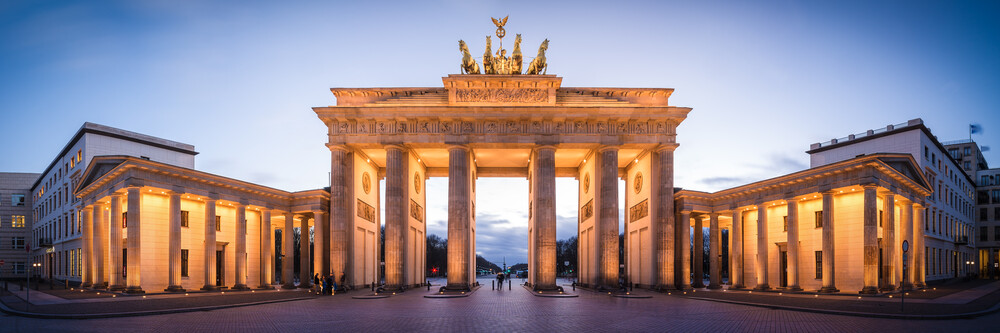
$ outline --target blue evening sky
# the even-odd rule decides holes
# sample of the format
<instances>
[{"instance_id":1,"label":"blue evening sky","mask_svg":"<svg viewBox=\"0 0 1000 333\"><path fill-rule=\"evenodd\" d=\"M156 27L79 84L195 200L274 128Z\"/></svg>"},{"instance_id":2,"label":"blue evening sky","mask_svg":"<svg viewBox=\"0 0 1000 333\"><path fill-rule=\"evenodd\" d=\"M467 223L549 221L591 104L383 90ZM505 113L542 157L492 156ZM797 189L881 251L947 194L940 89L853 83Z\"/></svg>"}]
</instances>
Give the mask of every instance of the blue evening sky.
<instances>
[{"instance_id":1,"label":"blue evening sky","mask_svg":"<svg viewBox=\"0 0 1000 333\"><path fill-rule=\"evenodd\" d=\"M562 75L564 86L651 87L676 88L670 104L694 108L678 130L675 183L683 188L714 191L807 168L809 144L921 117L942 141L968 138L968 124L980 123L985 130L972 139L1000 150L1000 19L1000 3L993 1L701 1L686 3L662 1L352 1L163 1L0 1L0 126L4 144L0 150L0 171L41 172L85 120L195 145L199 170L292 191L326 187L329 162L324 126L309 108L336 104L329 87L441 86L440 77L459 72L458 39L465 39L474 54L481 54L485 37L496 30L488 17L509 15L507 35L522 34L527 56L546 38L550 39L548 74ZM527 183L522 179L479 179L478 251L492 261L523 262L526 256ZM558 180L559 239L576 235L576 184L574 179ZM447 213L445 178L428 181L428 232L445 237ZM984 153L993 167L1000 166L996 150Z\"/></svg>"}]
</instances>

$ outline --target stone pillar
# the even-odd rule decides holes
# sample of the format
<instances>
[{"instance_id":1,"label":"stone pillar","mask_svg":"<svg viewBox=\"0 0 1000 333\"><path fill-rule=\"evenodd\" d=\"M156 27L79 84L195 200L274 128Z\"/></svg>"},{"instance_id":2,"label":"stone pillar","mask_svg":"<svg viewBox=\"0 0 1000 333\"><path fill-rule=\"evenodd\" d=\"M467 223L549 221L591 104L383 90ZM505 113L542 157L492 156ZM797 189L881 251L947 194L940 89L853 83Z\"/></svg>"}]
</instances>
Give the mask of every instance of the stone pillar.
<instances>
[{"instance_id":1,"label":"stone pillar","mask_svg":"<svg viewBox=\"0 0 1000 333\"><path fill-rule=\"evenodd\" d=\"M408 226L408 204L407 200L408 194L408 156L403 147L395 145L386 145L386 175L385 214L386 218L385 227L385 290L403 290L405 282L404 263L405 257L405 236ZM449 253L452 246L449 227ZM449 267L448 276L457 273Z\"/></svg>"},{"instance_id":2,"label":"stone pillar","mask_svg":"<svg viewBox=\"0 0 1000 333\"><path fill-rule=\"evenodd\" d=\"M883 282L879 288L884 291L894 291L896 284L895 268L896 256L895 223L895 199L894 194L890 193L884 196L884 200L882 233L883 237L882 246L883 258L882 262L883 278Z\"/></svg>"},{"instance_id":3,"label":"stone pillar","mask_svg":"<svg viewBox=\"0 0 1000 333\"><path fill-rule=\"evenodd\" d=\"M721 243L721 235L719 225L719 214L714 212L709 214L710 228L709 244L710 242L709 253L710 279L708 289L717 289L721 288Z\"/></svg>"},{"instance_id":4,"label":"stone pillar","mask_svg":"<svg viewBox=\"0 0 1000 333\"><path fill-rule=\"evenodd\" d=\"M757 244L756 271L758 278L758 282L755 290L770 290L769 282L768 255L769 245L768 236L767 209L766 204L761 203L756 206L757 210Z\"/></svg>"},{"instance_id":5,"label":"stone pillar","mask_svg":"<svg viewBox=\"0 0 1000 333\"><path fill-rule=\"evenodd\" d=\"M863 280L864 286L860 293L865 294L876 294L878 291L878 257L879 253L878 242L878 221L877 198L877 186L869 184L864 186L863 219L863 244L864 248L863 275Z\"/></svg>"},{"instance_id":6,"label":"stone pillar","mask_svg":"<svg viewBox=\"0 0 1000 333\"><path fill-rule=\"evenodd\" d=\"M902 209L900 210L901 234L902 240L908 243L909 249L907 253L905 254L906 258L902 265L904 269L902 273L901 287L913 289L914 264L913 259L915 251L913 236L914 232L913 212L914 206L911 201L904 201Z\"/></svg>"},{"instance_id":7,"label":"stone pillar","mask_svg":"<svg viewBox=\"0 0 1000 333\"><path fill-rule=\"evenodd\" d=\"M835 254L835 250L834 215L835 208L833 198L834 192L832 190L822 192L822 245L823 249L822 256L822 287L818 292L831 293L840 292L835 286Z\"/></svg>"},{"instance_id":8,"label":"stone pillar","mask_svg":"<svg viewBox=\"0 0 1000 333\"><path fill-rule=\"evenodd\" d=\"M109 274L109 290L114 291L121 291L125 290L123 259L122 247L123 243L122 208L122 202L124 195L120 193L114 193L111 195L108 250L109 256L108 262Z\"/></svg>"},{"instance_id":9,"label":"stone pillar","mask_svg":"<svg viewBox=\"0 0 1000 333\"><path fill-rule=\"evenodd\" d=\"M798 209L799 201L794 198L790 197L786 199L787 205L787 244L786 248L787 252L787 271L788 289L794 291L801 291L799 279L799 230Z\"/></svg>"},{"instance_id":10,"label":"stone pillar","mask_svg":"<svg viewBox=\"0 0 1000 333\"><path fill-rule=\"evenodd\" d=\"M743 239L742 212L737 208L735 206L732 210L732 240L731 257L730 278L732 287L737 289L746 288L743 272Z\"/></svg>"},{"instance_id":11,"label":"stone pillar","mask_svg":"<svg viewBox=\"0 0 1000 333\"><path fill-rule=\"evenodd\" d=\"M313 247L314 263L314 273L318 273L322 277L330 274L330 264L329 237L329 220L326 215L322 210L313 211L314 221L314 243ZM338 285L341 283L337 280Z\"/></svg>"},{"instance_id":12,"label":"stone pillar","mask_svg":"<svg viewBox=\"0 0 1000 333\"><path fill-rule=\"evenodd\" d=\"M618 247L619 234L618 203L618 147L606 146L598 150L599 158L598 164L600 191L599 213L597 223L597 237L596 241L599 250L598 275L598 288L613 289L618 289L619 266Z\"/></svg>"},{"instance_id":13,"label":"stone pillar","mask_svg":"<svg viewBox=\"0 0 1000 333\"><path fill-rule=\"evenodd\" d=\"M470 190L471 168L469 161L469 148L465 146L449 146L449 180L448 219L447 282L446 289L468 290L470 286L469 267L470 263L469 252L469 244L471 237L470 204L471 188Z\"/></svg>"},{"instance_id":14,"label":"stone pillar","mask_svg":"<svg viewBox=\"0 0 1000 333\"><path fill-rule=\"evenodd\" d=\"M108 222L106 218L107 211L105 205L101 203L95 203L93 213L93 244L95 271L93 287L96 289L103 289L107 287L107 280L106 282L107 272L105 266L107 262L108 244L108 238L107 234L108 226Z\"/></svg>"},{"instance_id":15,"label":"stone pillar","mask_svg":"<svg viewBox=\"0 0 1000 333\"><path fill-rule=\"evenodd\" d=\"M127 204L128 210L126 214L127 232L127 271L126 288L125 292L130 293L145 293L141 287L141 227L142 223L141 218L141 187L127 187Z\"/></svg>"},{"instance_id":16,"label":"stone pillar","mask_svg":"<svg viewBox=\"0 0 1000 333\"><path fill-rule=\"evenodd\" d=\"M926 288L925 280L926 274L926 257L925 253L924 240L926 219L925 218L925 208L921 205L915 203L914 210L913 237L914 241L912 245L913 249L913 273L914 271L913 279L915 288Z\"/></svg>"},{"instance_id":17,"label":"stone pillar","mask_svg":"<svg viewBox=\"0 0 1000 333\"><path fill-rule=\"evenodd\" d=\"M204 266L204 286L200 289L210 291L216 289L216 232L215 228L216 222L216 198L209 198L205 200L205 211L204 224L205 228L204 243L204 256L203 260Z\"/></svg>"},{"instance_id":18,"label":"stone pillar","mask_svg":"<svg viewBox=\"0 0 1000 333\"><path fill-rule=\"evenodd\" d=\"M294 276L294 241L293 237L294 221L294 213L290 212L284 213L285 222L282 234L282 288L287 289L295 289Z\"/></svg>"},{"instance_id":19,"label":"stone pillar","mask_svg":"<svg viewBox=\"0 0 1000 333\"><path fill-rule=\"evenodd\" d=\"M184 290L181 285L181 195L182 193L171 191L167 193L169 197L168 218L168 256L169 260L168 265L168 285L165 291L176 292L183 292ZM116 206L115 202L116 198L112 198L112 207ZM114 207L112 210L112 216L116 215Z\"/></svg>"},{"instance_id":20,"label":"stone pillar","mask_svg":"<svg viewBox=\"0 0 1000 333\"><path fill-rule=\"evenodd\" d=\"M695 288L701 288L705 287L703 280L704 274L703 268L704 258L704 248L703 223L705 216L703 215L698 215L694 221L694 243L692 247L693 251L693 257L692 264L694 272L692 286Z\"/></svg>"},{"instance_id":21,"label":"stone pillar","mask_svg":"<svg viewBox=\"0 0 1000 333\"><path fill-rule=\"evenodd\" d=\"M272 252L271 239L273 232L271 226L271 210L264 207L261 211L260 231L261 235L259 241L260 264L259 265L259 276L260 284L257 289L274 289L271 285L273 271L272 260Z\"/></svg>"},{"instance_id":22,"label":"stone pillar","mask_svg":"<svg viewBox=\"0 0 1000 333\"><path fill-rule=\"evenodd\" d=\"M535 159L532 165L535 185L535 214L534 218L535 236L535 248L533 252L536 261L534 276L534 290L554 290L558 288L556 281L556 216L555 203L556 199L554 146L543 146L536 149Z\"/></svg>"},{"instance_id":23,"label":"stone pillar","mask_svg":"<svg viewBox=\"0 0 1000 333\"><path fill-rule=\"evenodd\" d=\"M685 290L691 289L691 242L690 237L691 225L690 221L691 217L691 211L683 210L685 211L681 211L681 217L677 222L676 235L680 249L680 259L681 266L679 270L680 272L680 278L677 282L678 289Z\"/></svg>"},{"instance_id":24,"label":"stone pillar","mask_svg":"<svg viewBox=\"0 0 1000 333\"><path fill-rule=\"evenodd\" d=\"M678 144L662 144L655 151L658 158L656 165L660 184L653 184L657 187L655 208L657 213L655 223L656 248L657 290L674 289L676 284L675 279L675 245L675 225L673 171L674 152Z\"/></svg>"},{"instance_id":25,"label":"stone pillar","mask_svg":"<svg viewBox=\"0 0 1000 333\"><path fill-rule=\"evenodd\" d=\"M81 249L82 255L82 288L90 287L93 285L94 277L94 271L92 263L94 255L93 246L93 224L92 220L93 216L93 206L85 206L80 212L82 227L82 245ZM25 269L31 269L31 267L29 266ZM25 265L30 265L30 262Z\"/></svg>"},{"instance_id":26,"label":"stone pillar","mask_svg":"<svg viewBox=\"0 0 1000 333\"><path fill-rule=\"evenodd\" d=\"M349 193L350 185L348 178L348 164L350 160L347 147L342 145L328 145L331 152L331 175L330 222L329 239L330 249L329 254L331 274L338 279L343 275L349 284L357 281L351 281L352 277L347 275L348 241L349 232L348 228L352 217L350 213L350 199L353 195ZM376 175L373 186L378 189L378 178ZM361 284L375 281L360 281Z\"/></svg>"},{"instance_id":27,"label":"stone pillar","mask_svg":"<svg viewBox=\"0 0 1000 333\"><path fill-rule=\"evenodd\" d=\"M310 218L304 215L300 217L300 257L299 288L311 288L313 275L311 273L311 265L309 229L309 224Z\"/></svg>"},{"instance_id":28,"label":"stone pillar","mask_svg":"<svg viewBox=\"0 0 1000 333\"><path fill-rule=\"evenodd\" d=\"M235 290L247 290L250 288L246 285L247 271L247 237L246 204L241 201L235 205L236 210L235 237L236 248L235 251L235 282L233 288Z\"/></svg>"}]
</instances>

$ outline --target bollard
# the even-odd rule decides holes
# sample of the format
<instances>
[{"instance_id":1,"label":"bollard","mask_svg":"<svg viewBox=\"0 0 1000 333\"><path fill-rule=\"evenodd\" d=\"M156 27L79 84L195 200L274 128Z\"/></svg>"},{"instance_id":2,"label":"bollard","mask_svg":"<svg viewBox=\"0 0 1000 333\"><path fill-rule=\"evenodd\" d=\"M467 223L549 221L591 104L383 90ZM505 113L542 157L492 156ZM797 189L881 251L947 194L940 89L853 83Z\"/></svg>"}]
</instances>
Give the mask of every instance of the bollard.
<instances>
[{"instance_id":1,"label":"bollard","mask_svg":"<svg viewBox=\"0 0 1000 333\"><path fill-rule=\"evenodd\" d=\"M427 289L428 292L430 289L431 283L430 285L429 280L425 280Z\"/></svg>"},{"instance_id":2,"label":"bollard","mask_svg":"<svg viewBox=\"0 0 1000 333\"><path fill-rule=\"evenodd\" d=\"M511 282L512 281L508 280L508 290L511 290Z\"/></svg>"},{"instance_id":3,"label":"bollard","mask_svg":"<svg viewBox=\"0 0 1000 333\"><path fill-rule=\"evenodd\" d=\"M496 281L491 281L491 290L496 290Z\"/></svg>"}]
</instances>

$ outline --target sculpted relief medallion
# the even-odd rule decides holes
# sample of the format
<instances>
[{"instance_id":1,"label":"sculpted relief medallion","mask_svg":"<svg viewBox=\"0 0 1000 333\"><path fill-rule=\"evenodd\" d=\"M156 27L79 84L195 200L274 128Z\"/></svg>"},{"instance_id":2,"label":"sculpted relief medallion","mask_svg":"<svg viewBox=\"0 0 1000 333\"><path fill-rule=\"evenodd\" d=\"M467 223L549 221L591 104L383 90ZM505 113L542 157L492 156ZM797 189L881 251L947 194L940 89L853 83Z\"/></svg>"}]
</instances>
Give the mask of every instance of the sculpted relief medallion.
<instances>
[{"instance_id":1,"label":"sculpted relief medallion","mask_svg":"<svg viewBox=\"0 0 1000 333\"><path fill-rule=\"evenodd\" d=\"M590 182L590 178L589 173L585 173L585 174L583 182L584 192L585 194L589 193Z\"/></svg>"},{"instance_id":2,"label":"sculpted relief medallion","mask_svg":"<svg viewBox=\"0 0 1000 333\"><path fill-rule=\"evenodd\" d=\"M362 187L365 194L369 194L371 189L371 181L370 176L368 172L364 172L362 178Z\"/></svg>"},{"instance_id":3,"label":"sculpted relief medallion","mask_svg":"<svg viewBox=\"0 0 1000 333\"><path fill-rule=\"evenodd\" d=\"M639 194L642 188L643 182L642 184L643 178L642 174L643 173L639 172L635 175L633 187L636 194Z\"/></svg>"},{"instance_id":4,"label":"sculpted relief medallion","mask_svg":"<svg viewBox=\"0 0 1000 333\"><path fill-rule=\"evenodd\" d=\"M420 173L415 171L413 180L414 184L413 185L416 193L419 194L421 190L421 184Z\"/></svg>"}]
</instances>

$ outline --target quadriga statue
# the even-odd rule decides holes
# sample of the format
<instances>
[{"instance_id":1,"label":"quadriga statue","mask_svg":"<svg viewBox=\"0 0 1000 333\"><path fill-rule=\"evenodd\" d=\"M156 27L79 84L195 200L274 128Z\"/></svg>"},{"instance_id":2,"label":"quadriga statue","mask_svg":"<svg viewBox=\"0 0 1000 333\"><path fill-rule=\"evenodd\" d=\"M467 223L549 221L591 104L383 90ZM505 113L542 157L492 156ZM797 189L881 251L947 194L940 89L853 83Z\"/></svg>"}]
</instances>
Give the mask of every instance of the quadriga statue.
<instances>
[{"instance_id":1,"label":"quadriga statue","mask_svg":"<svg viewBox=\"0 0 1000 333\"><path fill-rule=\"evenodd\" d=\"M547 66L545 55L545 51L547 50L549 41L548 39L545 39L540 46L536 57L530 64L525 74L531 75L544 74Z\"/></svg>"},{"instance_id":2,"label":"quadriga statue","mask_svg":"<svg viewBox=\"0 0 1000 333\"><path fill-rule=\"evenodd\" d=\"M463 40L459 40L460 51L463 53L461 68L462 73L467 74L480 74L479 66L475 60L471 55L469 50L466 44Z\"/></svg>"}]
</instances>

